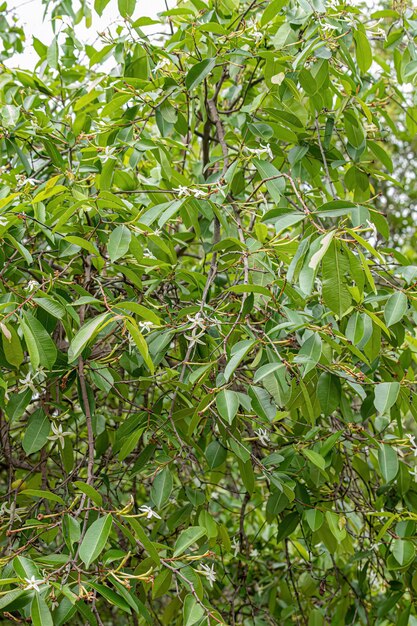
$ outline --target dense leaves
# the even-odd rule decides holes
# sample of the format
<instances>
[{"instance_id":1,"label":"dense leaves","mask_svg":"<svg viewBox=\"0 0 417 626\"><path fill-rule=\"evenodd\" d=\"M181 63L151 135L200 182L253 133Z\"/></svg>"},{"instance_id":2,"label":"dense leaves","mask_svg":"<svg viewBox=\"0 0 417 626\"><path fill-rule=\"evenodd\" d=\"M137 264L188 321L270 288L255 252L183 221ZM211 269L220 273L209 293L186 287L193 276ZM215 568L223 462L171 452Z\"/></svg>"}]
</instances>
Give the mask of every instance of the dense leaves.
<instances>
[{"instance_id":1,"label":"dense leaves","mask_svg":"<svg viewBox=\"0 0 417 626\"><path fill-rule=\"evenodd\" d=\"M34 72L15 68L8 58L22 47L23 33L8 10L0 20L3 65L1 77L0 302L0 473L5 488L0 509L1 576L0 603L4 624L31 621L34 625L91 624L265 625L270 624L415 624L417 487L416 476L417 264L413 207L415 176L408 166L416 147L417 13L403 0L392 5L296 0L254 2L189 0L161 13L157 22L139 15L135 1L119 0L120 23L100 36L95 46L82 44L71 25L106 12L107 0L83 1L75 14L71 2L44 2L58 27L51 42L32 41L39 60Z\"/></svg>"}]
</instances>

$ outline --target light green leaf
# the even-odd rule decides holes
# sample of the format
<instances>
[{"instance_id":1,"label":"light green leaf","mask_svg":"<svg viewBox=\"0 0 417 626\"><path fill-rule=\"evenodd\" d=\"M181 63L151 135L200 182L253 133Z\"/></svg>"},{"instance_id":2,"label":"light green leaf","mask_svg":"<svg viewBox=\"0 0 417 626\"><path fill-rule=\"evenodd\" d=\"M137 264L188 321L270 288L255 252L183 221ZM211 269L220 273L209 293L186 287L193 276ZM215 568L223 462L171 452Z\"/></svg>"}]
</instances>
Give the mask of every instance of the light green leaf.
<instances>
[{"instance_id":1,"label":"light green leaf","mask_svg":"<svg viewBox=\"0 0 417 626\"><path fill-rule=\"evenodd\" d=\"M136 0L118 0L118 6L120 13L122 17L126 18L130 17L133 13L135 9L136 4Z\"/></svg>"},{"instance_id":2,"label":"light green leaf","mask_svg":"<svg viewBox=\"0 0 417 626\"><path fill-rule=\"evenodd\" d=\"M313 450L307 449L302 449L302 454L317 467L321 470L325 471L325 461L323 457L318 453Z\"/></svg>"},{"instance_id":3,"label":"light green leaf","mask_svg":"<svg viewBox=\"0 0 417 626\"><path fill-rule=\"evenodd\" d=\"M66 309L61 303L54 299L48 296L43 297L34 297L33 300L35 302L42 308L54 317L60 319L64 317L66 313Z\"/></svg>"},{"instance_id":4,"label":"light green leaf","mask_svg":"<svg viewBox=\"0 0 417 626\"><path fill-rule=\"evenodd\" d=\"M220 415L231 425L237 412L239 405L239 398L236 392L228 389L224 389L219 392L216 398L216 405Z\"/></svg>"},{"instance_id":5,"label":"light green leaf","mask_svg":"<svg viewBox=\"0 0 417 626\"><path fill-rule=\"evenodd\" d=\"M403 566L409 563L415 556L415 549L414 545L411 541L407 540L399 539L393 539L391 546L391 551L398 563Z\"/></svg>"},{"instance_id":6,"label":"light green leaf","mask_svg":"<svg viewBox=\"0 0 417 626\"><path fill-rule=\"evenodd\" d=\"M52 617L51 613L43 597L39 593L35 592L31 605L30 614L32 621L33 626L53 626L54 623Z\"/></svg>"},{"instance_id":7,"label":"light green leaf","mask_svg":"<svg viewBox=\"0 0 417 626\"><path fill-rule=\"evenodd\" d=\"M391 482L396 476L398 472L399 467L399 463L397 454L394 448L389 445L385 444L381 444L378 451L378 460L382 476L386 482Z\"/></svg>"},{"instance_id":8,"label":"light green leaf","mask_svg":"<svg viewBox=\"0 0 417 626\"><path fill-rule=\"evenodd\" d=\"M31 497L45 499L51 501L56 502L64 506L65 506L65 501L61 497L56 494L46 490L30 489L22 489L19 493L26 496Z\"/></svg>"},{"instance_id":9,"label":"light green leaf","mask_svg":"<svg viewBox=\"0 0 417 626\"><path fill-rule=\"evenodd\" d=\"M368 38L365 32L361 30L354 30L354 38L356 46L356 57L358 65L362 73L366 73L371 66L372 62L372 49L369 42Z\"/></svg>"},{"instance_id":10,"label":"light green leaf","mask_svg":"<svg viewBox=\"0 0 417 626\"><path fill-rule=\"evenodd\" d=\"M310 528L313 532L317 531L322 525L324 520L324 515L320 510L316 509L308 509L304 514L306 520Z\"/></svg>"},{"instance_id":11,"label":"light green leaf","mask_svg":"<svg viewBox=\"0 0 417 626\"><path fill-rule=\"evenodd\" d=\"M375 386L374 393L374 405L379 414L389 414L390 409L395 403L398 397L400 389L400 384L395 381L393 382L388 382L380 383Z\"/></svg>"},{"instance_id":12,"label":"light green leaf","mask_svg":"<svg viewBox=\"0 0 417 626\"><path fill-rule=\"evenodd\" d=\"M320 244L320 248L314 253L309 262L308 266L315 271L328 249L332 241L336 231L331 231L322 237Z\"/></svg>"},{"instance_id":13,"label":"light green leaf","mask_svg":"<svg viewBox=\"0 0 417 626\"><path fill-rule=\"evenodd\" d=\"M111 317L109 320L109 313L105 312L95 317L84 324L74 337L70 345L68 352L68 362L71 363L80 355L89 342L91 342L97 335L111 320Z\"/></svg>"},{"instance_id":14,"label":"light green leaf","mask_svg":"<svg viewBox=\"0 0 417 626\"><path fill-rule=\"evenodd\" d=\"M335 538L338 542L343 540L346 536L346 529L340 524L343 520L342 516L335 513L331 511L326 511L325 516L328 525L330 530Z\"/></svg>"},{"instance_id":15,"label":"light green leaf","mask_svg":"<svg viewBox=\"0 0 417 626\"><path fill-rule=\"evenodd\" d=\"M205 612L203 607L199 604L197 602L193 595L189 594L184 598L183 613L183 620L184 626L191 626L197 622L201 619Z\"/></svg>"},{"instance_id":16,"label":"light green leaf","mask_svg":"<svg viewBox=\"0 0 417 626\"><path fill-rule=\"evenodd\" d=\"M39 364L49 370L51 370L57 358L57 349L52 339L39 320L29 313L24 313L24 323L21 322L22 328L25 338L30 356L32 361L32 355L35 365L32 363L32 366L35 370Z\"/></svg>"},{"instance_id":17,"label":"light green leaf","mask_svg":"<svg viewBox=\"0 0 417 626\"><path fill-rule=\"evenodd\" d=\"M195 543L201 538L206 535L206 529L200 526L191 526L183 531L179 536L175 544L173 556L177 557L184 553L191 545Z\"/></svg>"},{"instance_id":18,"label":"light green leaf","mask_svg":"<svg viewBox=\"0 0 417 626\"><path fill-rule=\"evenodd\" d=\"M149 353L148 345L144 337L140 331L135 320L131 317L128 321L126 318L126 327L131 335L146 365L152 374L154 373L154 365Z\"/></svg>"},{"instance_id":19,"label":"light green leaf","mask_svg":"<svg viewBox=\"0 0 417 626\"><path fill-rule=\"evenodd\" d=\"M261 179L265 181L265 184L271 196L275 202L279 202L281 197L285 190L285 181L280 172L272 163L258 159L254 159L254 164L261 177ZM302 215L300 219L304 219Z\"/></svg>"},{"instance_id":20,"label":"light green leaf","mask_svg":"<svg viewBox=\"0 0 417 626\"><path fill-rule=\"evenodd\" d=\"M103 503L102 495L92 486L80 481L76 481L72 484L94 502L97 506L101 507Z\"/></svg>"},{"instance_id":21,"label":"light green leaf","mask_svg":"<svg viewBox=\"0 0 417 626\"><path fill-rule=\"evenodd\" d=\"M111 262L114 262L125 255L129 248L130 243L131 239L131 232L126 226L122 225L115 228L111 233L108 242L107 247L109 255Z\"/></svg>"},{"instance_id":22,"label":"light green leaf","mask_svg":"<svg viewBox=\"0 0 417 626\"><path fill-rule=\"evenodd\" d=\"M407 297L405 293L398 290L389 297L385 306L384 313L384 317L387 328L395 324L401 320L407 311L408 303Z\"/></svg>"}]
</instances>

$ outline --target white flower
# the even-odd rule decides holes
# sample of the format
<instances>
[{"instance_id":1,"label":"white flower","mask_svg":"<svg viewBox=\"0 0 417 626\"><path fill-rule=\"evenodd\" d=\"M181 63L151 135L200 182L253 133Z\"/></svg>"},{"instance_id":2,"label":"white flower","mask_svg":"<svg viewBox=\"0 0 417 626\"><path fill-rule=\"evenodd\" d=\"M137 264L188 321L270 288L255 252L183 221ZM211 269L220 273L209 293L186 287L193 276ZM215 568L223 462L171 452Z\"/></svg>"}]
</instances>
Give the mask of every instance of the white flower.
<instances>
[{"instance_id":1,"label":"white flower","mask_svg":"<svg viewBox=\"0 0 417 626\"><path fill-rule=\"evenodd\" d=\"M321 26L322 31L331 33L332 32L335 30L335 27L327 23L320 23L320 28Z\"/></svg>"},{"instance_id":2,"label":"white flower","mask_svg":"<svg viewBox=\"0 0 417 626\"><path fill-rule=\"evenodd\" d=\"M204 330L205 330L205 326L203 318L201 313L197 312L194 317L192 316L187 315L187 319L192 323L191 328L194 328L199 327Z\"/></svg>"},{"instance_id":3,"label":"white flower","mask_svg":"<svg viewBox=\"0 0 417 626\"><path fill-rule=\"evenodd\" d=\"M370 230L371 230L373 236L376 238L378 233L377 234L377 230L374 224L368 219L366 221L368 225Z\"/></svg>"},{"instance_id":4,"label":"white flower","mask_svg":"<svg viewBox=\"0 0 417 626\"><path fill-rule=\"evenodd\" d=\"M32 392L36 393L38 391L37 390L34 384L32 377L30 373L29 372L26 376L18 381L21 386L21 387L20 391L24 391L28 388L32 390Z\"/></svg>"},{"instance_id":5,"label":"white flower","mask_svg":"<svg viewBox=\"0 0 417 626\"><path fill-rule=\"evenodd\" d=\"M253 149L255 148L246 148L248 151L254 154L259 157L266 153L269 157L269 158L273 159L274 157L270 145L270 143L269 143L265 145L261 144L259 148Z\"/></svg>"},{"instance_id":6,"label":"white flower","mask_svg":"<svg viewBox=\"0 0 417 626\"><path fill-rule=\"evenodd\" d=\"M38 287L39 287L39 283L35 280L30 280L25 287L25 291L31 292L32 291Z\"/></svg>"},{"instance_id":7,"label":"white flower","mask_svg":"<svg viewBox=\"0 0 417 626\"><path fill-rule=\"evenodd\" d=\"M10 331L7 327L6 325L1 322L0 323L0 329L8 341L11 341L12 336Z\"/></svg>"},{"instance_id":8,"label":"white flower","mask_svg":"<svg viewBox=\"0 0 417 626\"><path fill-rule=\"evenodd\" d=\"M2 227L6 227L8 225L8 221L6 217L2 216L0 216L0 226Z\"/></svg>"},{"instance_id":9,"label":"white flower","mask_svg":"<svg viewBox=\"0 0 417 626\"><path fill-rule=\"evenodd\" d=\"M259 551L255 548L253 548L250 553L250 556L253 558L257 558L259 555Z\"/></svg>"},{"instance_id":10,"label":"white flower","mask_svg":"<svg viewBox=\"0 0 417 626\"><path fill-rule=\"evenodd\" d=\"M415 435L412 435L408 433L406 434L406 438L408 438L410 442L410 444L413 448L417 446L416 445Z\"/></svg>"},{"instance_id":11,"label":"white flower","mask_svg":"<svg viewBox=\"0 0 417 626\"><path fill-rule=\"evenodd\" d=\"M263 429L259 429L255 431L255 435L256 434L260 444L267 447L270 441L270 438L268 433L267 430Z\"/></svg>"},{"instance_id":12,"label":"white flower","mask_svg":"<svg viewBox=\"0 0 417 626\"><path fill-rule=\"evenodd\" d=\"M266 151L266 152L271 159L275 158L274 157L269 143L265 146L261 144L261 148Z\"/></svg>"},{"instance_id":13,"label":"white flower","mask_svg":"<svg viewBox=\"0 0 417 626\"><path fill-rule=\"evenodd\" d=\"M154 73L159 70L163 69L169 65L171 61L167 58L164 58L160 60L153 69L152 72Z\"/></svg>"},{"instance_id":14,"label":"white flower","mask_svg":"<svg viewBox=\"0 0 417 626\"><path fill-rule=\"evenodd\" d=\"M222 195L224 199L226 196L226 194L223 188L220 184L221 183L217 183L214 188L214 191Z\"/></svg>"},{"instance_id":15,"label":"white flower","mask_svg":"<svg viewBox=\"0 0 417 626\"><path fill-rule=\"evenodd\" d=\"M54 434L52 435L47 437L47 439L52 440L50 441L59 440L60 443L62 448L63 448L65 444L64 437L72 434L71 433L71 432L66 431L64 432L61 424L56 425L55 423L52 423L51 427Z\"/></svg>"},{"instance_id":16,"label":"white flower","mask_svg":"<svg viewBox=\"0 0 417 626\"><path fill-rule=\"evenodd\" d=\"M180 185L179 187L174 189L174 190L178 195L178 197L189 196L191 192L191 191L188 187Z\"/></svg>"},{"instance_id":17,"label":"white flower","mask_svg":"<svg viewBox=\"0 0 417 626\"><path fill-rule=\"evenodd\" d=\"M99 155L99 159L103 162L105 162L110 158L111 158L114 153L116 149L115 147L106 146L104 150L104 152Z\"/></svg>"},{"instance_id":18,"label":"white flower","mask_svg":"<svg viewBox=\"0 0 417 626\"><path fill-rule=\"evenodd\" d=\"M240 543L236 537L234 537L232 543L232 547L234 551L234 556L236 557L240 550Z\"/></svg>"},{"instance_id":19,"label":"white flower","mask_svg":"<svg viewBox=\"0 0 417 626\"><path fill-rule=\"evenodd\" d=\"M200 189L192 189L191 192L194 196L196 198L204 197L207 196L207 193Z\"/></svg>"},{"instance_id":20,"label":"white flower","mask_svg":"<svg viewBox=\"0 0 417 626\"><path fill-rule=\"evenodd\" d=\"M24 581L27 583L24 589L27 590L35 590L36 592L40 592L39 584L40 585L45 583L45 581L43 580L37 580L34 575L30 577L32 578L24 578Z\"/></svg>"},{"instance_id":21,"label":"white flower","mask_svg":"<svg viewBox=\"0 0 417 626\"><path fill-rule=\"evenodd\" d=\"M161 519L161 518L151 507L144 505L139 508L139 509L147 519L155 518L157 519Z\"/></svg>"},{"instance_id":22,"label":"white flower","mask_svg":"<svg viewBox=\"0 0 417 626\"><path fill-rule=\"evenodd\" d=\"M197 342L204 345L204 342L200 338L204 335L206 328L202 314L199 312L197 312L194 317L187 315L187 318L192 325L188 328L192 331L190 335L185 335L185 337L190 343L190 347L194 346Z\"/></svg>"},{"instance_id":23,"label":"white flower","mask_svg":"<svg viewBox=\"0 0 417 626\"><path fill-rule=\"evenodd\" d=\"M151 252L148 248L145 248L143 251L143 256L149 258L154 258L153 254Z\"/></svg>"},{"instance_id":24,"label":"white flower","mask_svg":"<svg viewBox=\"0 0 417 626\"><path fill-rule=\"evenodd\" d=\"M184 335L186 339L190 342L190 347L192 347L196 344L198 343L204 345L204 341L203 341L199 338L204 335L204 331L198 332L196 328L194 328L191 333L191 335Z\"/></svg>"},{"instance_id":25,"label":"white flower","mask_svg":"<svg viewBox=\"0 0 417 626\"><path fill-rule=\"evenodd\" d=\"M142 321L137 323L140 329L149 331L152 328L153 324L152 322L148 321Z\"/></svg>"},{"instance_id":26,"label":"white flower","mask_svg":"<svg viewBox=\"0 0 417 626\"><path fill-rule=\"evenodd\" d=\"M204 564L200 564L203 569L203 572L202 570L198 570L200 573L207 577L208 580L211 586L213 586L213 584L216 580L216 573L213 565L209 566Z\"/></svg>"},{"instance_id":27,"label":"white flower","mask_svg":"<svg viewBox=\"0 0 417 626\"><path fill-rule=\"evenodd\" d=\"M417 451L416 436L408 433L407 432L406 436L409 440L414 456L417 457Z\"/></svg>"},{"instance_id":28,"label":"white flower","mask_svg":"<svg viewBox=\"0 0 417 626\"><path fill-rule=\"evenodd\" d=\"M5 503L4 501L0 507L0 517L4 517L6 514L8 515L16 521L17 521L21 522L22 520L19 514L25 511L25 508L16 508L14 503L13 503L8 507L6 502Z\"/></svg>"}]
</instances>

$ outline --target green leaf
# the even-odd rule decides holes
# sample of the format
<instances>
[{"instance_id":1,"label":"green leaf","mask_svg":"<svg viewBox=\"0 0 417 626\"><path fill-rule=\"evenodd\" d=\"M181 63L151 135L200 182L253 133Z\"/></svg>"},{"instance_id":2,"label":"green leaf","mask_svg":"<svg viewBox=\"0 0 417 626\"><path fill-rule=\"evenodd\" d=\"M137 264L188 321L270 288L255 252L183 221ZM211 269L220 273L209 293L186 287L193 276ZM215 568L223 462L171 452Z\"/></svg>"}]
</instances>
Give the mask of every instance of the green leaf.
<instances>
[{"instance_id":1,"label":"green leaf","mask_svg":"<svg viewBox=\"0 0 417 626\"><path fill-rule=\"evenodd\" d=\"M46 296L44 297L34 297L33 300L35 302L42 308L54 317L59 319L63 319L66 314L66 310L64 306L59 302L50 297Z\"/></svg>"},{"instance_id":2,"label":"green leaf","mask_svg":"<svg viewBox=\"0 0 417 626\"><path fill-rule=\"evenodd\" d=\"M194 596L189 594L184 598L183 611L183 622L184 626L191 626L200 620L203 616L205 612L203 607L199 604L197 602Z\"/></svg>"},{"instance_id":3,"label":"green leaf","mask_svg":"<svg viewBox=\"0 0 417 626\"><path fill-rule=\"evenodd\" d=\"M391 408L395 403L398 397L400 389L400 384L397 382L384 382L376 385L374 391L374 405L379 414L384 415L389 413Z\"/></svg>"},{"instance_id":4,"label":"green leaf","mask_svg":"<svg viewBox=\"0 0 417 626\"><path fill-rule=\"evenodd\" d=\"M90 320L85 324L81 328L76 334L71 342L68 352L68 360L70 364L77 359L89 342L91 342L97 335L111 320L108 312L99 315Z\"/></svg>"},{"instance_id":5,"label":"green leaf","mask_svg":"<svg viewBox=\"0 0 417 626\"><path fill-rule=\"evenodd\" d=\"M356 57L358 66L362 73L366 73L371 66L372 62L372 49L369 42L368 38L366 34L363 30L354 30L354 38L356 46Z\"/></svg>"},{"instance_id":6,"label":"green leaf","mask_svg":"<svg viewBox=\"0 0 417 626\"><path fill-rule=\"evenodd\" d=\"M322 265L323 277L323 286L322 290L324 303L340 318L344 315L351 305L351 296L345 281L349 273L349 262L346 254L342 254L333 239L324 257Z\"/></svg>"},{"instance_id":7,"label":"green leaf","mask_svg":"<svg viewBox=\"0 0 417 626\"><path fill-rule=\"evenodd\" d=\"M2 342L4 354L6 358L7 362L16 367L20 366L24 360L24 355L20 339L16 330L13 326L10 325L6 327L9 335L10 333L10 337L6 337L3 331L2 334Z\"/></svg>"},{"instance_id":8,"label":"green leaf","mask_svg":"<svg viewBox=\"0 0 417 626\"><path fill-rule=\"evenodd\" d=\"M216 62L215 58L208 58L198 63L191 67L187 74L185 81L186 88L190 91L196 87L207 77L214 67Z\"/></svg>"},{"instance_id":9,"label":"green leaf","mask_svg":"<svg viewBox=\"0 0 417 626\"><path fill-rule=\"evenodd\" d=\"M239 405L239 398L236 392L226 389L222 389L216 397L216 405L220 415L230 424L232 424L233 420L237 413Z\"/></svg>"},{"instance_id":10,"label":"green leaf","mask_svg":"<svg viewBox=\"0 0 417 626\"><path fill-rule=\"evenodd\" d=\"M200 526L192 526L182 531L175 543L173 556L177 557L184 553L189 547L195 543L201 538L206 535L206 529Z\"/></svg>"},{"instance_id":11,"label":"green leaf","mask_svg":"<svg viewBox=\"0 0 417 626\"><path fill-rule=\"evenodd\" d=\"M83 493L98 506L101 507L103 503L102 495L92 486L80 481L76 481L72 484Z\"/></svg>"},{"instance_id":12,"label":"green leaf","mask_svg":"<svg viewBox=\"0 0 417 626\"><path fill-rule=\"evenodd\" d=\"M31 605L30 612L31 619L34 626L53 626L54 623L52 617L51 613L44 599L39 593L35 592Z\"/></svg>"},{"instance_id":13,"label":"green leaf","mask_svg":"<svg viewBox=\"0 0 417 626\"><path fill-rule=\"evenodd\" d=\"M317 531L322 526L324 519L324 515L320 510L316 509L308 509L304 514L306 520L310 528L313 532Z\"/></svg>"},{"instance_id":14,"label":"green leaf","mask_svg":"<svg viewBox=\"0 0 417 626\"><path fill-rule=\"evenodd\" d=\"M162 508L168 500L172 490L173 486L173 481L171 473L168 467L164 467L156 476L152 484L151 491L151 497L153 502L158 509Z\"/></svg>"},{"instance_id":15,"label":"green leaf","mask_svg":"<svg viewBox=\"0 0 417 626\"><path fill-rule=\"evenodd\" d=\"M136 0L118 0L118 6L120 13L122 17L126 18L130 17L133 13L135 9L136 4Z\"/></svg>"},{"instance_id":16,"label":"green leaf","mask_svg":"<svg viewBox=\"0 0 417 626\"><path fill-rule=\"evenodd\" d=\"M112 526L112 516L109 514L104 517L101 517L94 521L88 529L80 546L79 551L79 556L87 568L93 563L103 550L107 542Z\"/></svg>"},{"instance_id":17,"label":"green leaf","mask_svg":"<svg viewBox=\"0 0 417 626\"><path fill-rule=\"evenodd\" d=\"M265 181L265 184L273 200L278 203L285 190L285 180L279 170L272 164L267 161L263 161L258 159L254 159L254 164L261 177L261 179Z\"/></svg>"},{"instance_id":18,"label":"green leaf","mask_svg":"<svg viewBox=\"0 0 417 626\"><path fill-rule=\"evenodd\" d=\"M94 0L94 8L100 17L101 16L106 6L109 4L110 0Z\"/></svg>"},{"instance_id":19,"label":"green leaf","mask_svg":"<svg viewBox=\"0 0 417 626\"><path fill-rule=\"evenodd\" d=\"M154 365L149 353L148 345L144 337L140 331L134 319L130 318L129 320L126 320L126 327L131 335L146 365L152 374L154 373Z\"/></svg>"},{"instance_id":20,"label":"green leaf","mask_svg":"<svg viewBox=\"0 0 417 626\"><path fill-rule=\"evenodd\" d=\"M385 306L384 313L384 317L387 328L395 324L401 320L407 311L408 305L407 297L405 293L398 290L389 297Z\"/></svg>"},{"instance_id":21,"label":"green leaf","mask_svg":"<svg viewBox=\"0 0 417 626\"><path fill-rule=\"evenodd\" d=\"M129 248L130 243L131 239L131 232L126 226L122 225L115 228L111 233L108 242L107 247L109 255L111 262L114 262L125 255Z\"/></svg>"},{"instance_id":22,"label":"green leaf","mask_svg":"<svg viewBox=\"0 0 417 626\"><path fill-rule=\"evenodd\" d=\"M207 447L205 452L205 456L209 466L211 470L223 464L226 459L227 455L227 450L219 441L213 440Z\"/></svg>"},{"instance_id":23,"label":"green leaf","mask_svg":"<svg viewBox=\"0 0 417 626\"><path fill-rule=\"evenodd\" d=\"M414 545L411 541L407 540L399 539L393 539L390 549L395 558L400 565L403 566L409 563L414 559L415 555L415 549Z\"/></svg>"},{"instance_id":24,"label":"green leaf","mask_svg":"<svg viewBox=\"0 0 417 626\"><path fill-rule=\"evenodd\" d=\"M151 310L147 307L143 305L134 302L126 301L121 302L117 302L116 308L125 309L140 316L142 318L149 321L158 326L161 324L160 318Z\"/></svg>"},{"instance_id":25,"label":"green leaf","mask_svg":"<svg viewBox=\"0 0 417 626\"><path fill-rule=\"evenodd\" d=\"M313 450L308 449L304 449L303 448L302 453L310 462L321 470L325 471L325 461L323 457L318 453Z\"/></svg>"},{"instance_id":26,"label":"green leaf","mask_svg":"<svg viewBox=\"0 0 417 626\"><path fill-rule=\"evenodd\" d=\"M50 431L50 423L48 418L43 409L37 409L28 419L27 427L22 442L22 446L26 454L29 455L39 451L47 442L47 438Z\"/></svg>"},{"instance_id":27,"label":"green leaf","mask_svg":"<svg viewBox=\"0 0 417 626\"><path fill-rule=\"evenodd\" d=\"M320 239L320 248L312 256L308 265L314 272L318 266L328 249L332 241L336 231L330 231Z\"/></svg>"},{"instance_id":28,"label":"green leaf","mask_svg":"<svg viewBox=\"0 0 417 626\"><path fill-rule=\"evenodd\" d=\"M227 383L239 364L252 348L255 344L255 341L249 340L244 340L238 344L237 348L234 352L226 366L224 372L224 376Z\"/></svg>"},{"instance_id":29,"label":"green leaf","mask_svg":"<svg viewBox=\"0 0 417 626\"><path fill-rule=\"evenodd\" d=\"M160 564L160 558L156 549L155 544L152 543L146 534L140 523L137 519L129 517L125 517L126 521L131 525L138 539L148 553L152 560L158 565Z\"/></svg>"},{"instance_id":30,"label":"green leaf","mask_svg":"<svg viewBox=\"0 0 417 626\"><path fill-rule=\"evenodd\" d=\"M322 411L326 416L331 414L339 406L341 393L340 390L340 384L337 377L327 372L323 372L320 376L317 387L317 394Z\"/></svg>"},{"instance_id":31,"label":"green leaf","mask_svg":"<svg viewBox=\"0 0 417 626\"><path fill-rule=\"evenodd\" d=\"M36 369L39 364L49 370L54 366L57 356L57 350L53 341L39 320L29 313L25 313L21 324L25 339L31 359L33 369Z\"/></svg>"},{"instance_id":32,"label":"green leaf","mask_svg":"<svg viewBox=\"0 0 417 626\"><path fill-rule=\"evenodd\" d=\"M26 496L31 497L45 499L49 501L53 501L65 506L65 501L59 496L49 491L44 490L32 489L22 489L19 493Z\"/></svg>"},{"instance_id":33,"label":"green leaf","mask_svg":"<svg viewBox=\"0 0 417 626\"><path fill-rule=\"evenodd\" d=\"M325 516L328 526L335 539L339 542L344 540L346 536L346 530L341 524L342 520L342 516L335 513L331 511L326 511Z\"/></svg>"},{"instance_id":34,"label":"green leaf","mask_svg":"<svg viewBox=\"0 0 417 626\"><path fill-rule=\"evenodd\" d=\"M119 608L123 611L129 614L131 613L130 607L124 598L105 585L89 581L88 580L87 585L95 590L112 605L113 605Z\"/></svg>"},{"instance_id":35,"label":"green leaf","mask_svg":"<svg viewBox=\"0 0 417 626\"><path fill-rule=\"evenodd\" d=\"M394 448L389 445L385 444L380 444L378 452L378 459L380 470L385 482L390 482L395 479L398 472L399 467L399 463L397 454Z\"/></svg>"}]
</instances>

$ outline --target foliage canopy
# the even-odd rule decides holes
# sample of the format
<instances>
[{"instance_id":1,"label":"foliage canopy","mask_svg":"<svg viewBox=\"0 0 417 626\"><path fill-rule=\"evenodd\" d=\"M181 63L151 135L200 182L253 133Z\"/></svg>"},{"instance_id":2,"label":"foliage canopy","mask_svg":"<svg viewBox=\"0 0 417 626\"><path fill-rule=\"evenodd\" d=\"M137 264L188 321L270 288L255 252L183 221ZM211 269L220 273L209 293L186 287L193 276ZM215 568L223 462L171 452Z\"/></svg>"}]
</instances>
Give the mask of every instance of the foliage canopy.
<instances>
[{"instance_id":1,"label":"foliage canopy","mask_svg":"<svg viewBox=\"0 0 417 626\"><path fill-rule=\"evenodd\" d=\"M83 1L74 15L71 1L46 2L57 32L52 42L32 41L39 60L34 71L14 69L8 57L22 49L23 33L3 4L1 93L0 286L0 476L5 487L0 512L1 571L0 606L4 623L30 619L35 626L127 624L230 625L416 624L417 562L417 446L413 433L417 410L415 375L417 364L417 265L414 222L415 174L411 165L416 142L417 13L402 0L370 10L366 3L317 0L217 1L188 0L160 14L159 22L135 15L135 0L119 0L120 22L89 46L78 41L73 25L105 10L108 0Z\"/></svg>"}]
</instances>

